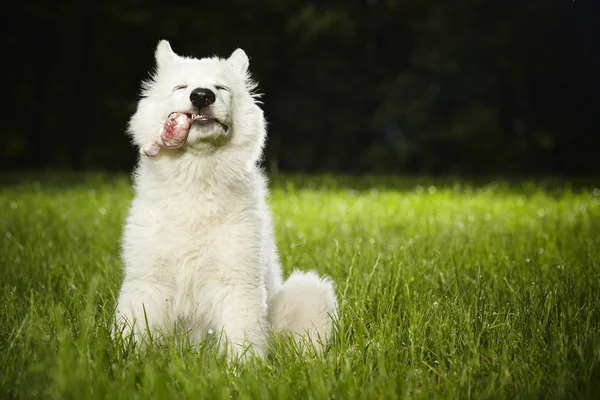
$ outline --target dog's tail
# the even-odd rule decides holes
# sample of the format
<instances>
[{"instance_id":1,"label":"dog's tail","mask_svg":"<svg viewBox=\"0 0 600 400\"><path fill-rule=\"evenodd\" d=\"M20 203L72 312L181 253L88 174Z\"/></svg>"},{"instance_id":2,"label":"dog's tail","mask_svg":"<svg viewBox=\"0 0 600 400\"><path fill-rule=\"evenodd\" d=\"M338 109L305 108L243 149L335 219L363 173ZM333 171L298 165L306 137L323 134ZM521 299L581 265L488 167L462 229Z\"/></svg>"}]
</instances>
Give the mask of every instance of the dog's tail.
<instances>
[{"instance_id":1,"label":"dog's tail","mask_svg":"<svg viewBox=\"0 0 600 400\"><path fill-rule=\"evenodd\" d=\"M269 302L269 322L274 333L292 334L297 348L301 347L301 351L306 350L306 338L313 346L320 355L331 340L333 333L333 324L336 317L338 307L333 282L328 278L321 278L314 272L303 272L295 271L272 297Z\"/></svg>"}]
</instances>

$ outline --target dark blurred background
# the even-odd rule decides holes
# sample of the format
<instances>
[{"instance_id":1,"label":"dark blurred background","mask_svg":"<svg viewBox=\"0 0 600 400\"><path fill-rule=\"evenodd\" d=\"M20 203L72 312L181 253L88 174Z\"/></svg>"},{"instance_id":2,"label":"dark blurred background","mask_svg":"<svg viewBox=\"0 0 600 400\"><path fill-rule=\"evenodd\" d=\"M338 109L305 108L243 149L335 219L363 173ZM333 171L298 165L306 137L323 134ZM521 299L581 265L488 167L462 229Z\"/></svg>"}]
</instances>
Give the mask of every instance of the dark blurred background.
<instances>
[{"instance_id":1,"label":"dark blurred background","mask_svg":"<svg viewBox=\"0 0 600 400\"><path fill-rule=\"evenodd\" d=\"M391 0L305 1L249 0L164 2L139 0L71 1L36 1L12 2L4 7L5 31L2 35L5 114L0 155L2 169L82 169L131 170L138 155L124 133L128 119L135 109L141 80L146 79L154 64L153 53L159 39L168 39L177 54L226 57L239 46L251 57L251 72L260 85L269 126L269 137L265 165L270 171L309 172L452 174L539 174L578 175L600 173L600 136L597 121L600 108L600 0L443 0L411 1Z\"/></svg>"}]
</instances>

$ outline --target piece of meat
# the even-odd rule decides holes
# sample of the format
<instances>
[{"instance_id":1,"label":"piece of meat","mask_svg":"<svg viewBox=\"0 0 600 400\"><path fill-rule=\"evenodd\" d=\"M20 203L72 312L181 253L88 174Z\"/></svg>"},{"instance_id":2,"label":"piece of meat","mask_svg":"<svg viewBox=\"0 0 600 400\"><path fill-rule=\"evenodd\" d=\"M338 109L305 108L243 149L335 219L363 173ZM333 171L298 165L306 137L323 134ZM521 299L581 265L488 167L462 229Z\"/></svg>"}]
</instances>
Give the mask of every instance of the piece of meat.
<instances>
[{"instance_id":1,"label":"piece of meat","mask_svg":"<svg viewBox=\"0 0 600 400\"><path fill-rule=\"evenodd\" d=\"M146 157L152 158L156 157L159 153L161 149L161 147L156 138L149 143L148 143L141 147L140 152L143 155L148 156Z\"/></svg>"},{"instance_id":2,"label":"piece of meat","mask_svg":"<svg viewBox=\"0 0 600 400\"><path fill-rule=\"evenodd\" d=\"M169 148L181 148L185 143L188 136L192 120L186 113L175 112L170 114L163 126L163 129L160 135L159 143L162 141L163 146Z\"/></svg>"},{"instance_id":3,"label":"piece of meat","mask_svg":"<svg viewBox=\"0 0 600 400\"><path fill-rule=\"evenodd\" d=\"M186 113L175 112L170 114L164 123L160 135L154 138L151 142L147 143L140 148L140 153L145 156L152 158L156 157L160 152L163 147L174 149L182 147L185 143L189 134L192 120Z\"/></svg>"}]
</instances>

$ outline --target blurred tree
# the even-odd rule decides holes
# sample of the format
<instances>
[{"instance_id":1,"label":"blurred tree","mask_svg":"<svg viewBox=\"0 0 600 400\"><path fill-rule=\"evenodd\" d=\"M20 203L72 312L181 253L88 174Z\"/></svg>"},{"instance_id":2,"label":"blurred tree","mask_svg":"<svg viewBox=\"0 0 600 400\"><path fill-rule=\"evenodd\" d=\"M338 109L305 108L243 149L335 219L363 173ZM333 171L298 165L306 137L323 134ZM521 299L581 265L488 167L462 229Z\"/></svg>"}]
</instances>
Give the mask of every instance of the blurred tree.
<instances>
[{"instance_id":1,"label":"blurred tree","mask_svg":"<svg viewBox=\"0 0 600 400\"><path fill-rule=\"evenodd\" d=\"M153 49L160 38L167 38L180 54L227 56L239 46L250 55L252 72L260 84L269 131L266 163L283 171L393 171L433 173L452 172L580 172L600 170L596 150L600 144L594 117L599 105L600 35L600 2L560 0L485 2L466 0L411 3L388 0L357 0L346 2L215 0L176 3L134 0L95 2L64 1L56 4L36 0L26 3L11 3L5 6L8 19L2 39L10 59L6 62L10 102L0 153L3 167L53 167L130 169L137 155L124 133L128 119L135 109L141 83L153 68Z\"/></svg>"}]
</instances>

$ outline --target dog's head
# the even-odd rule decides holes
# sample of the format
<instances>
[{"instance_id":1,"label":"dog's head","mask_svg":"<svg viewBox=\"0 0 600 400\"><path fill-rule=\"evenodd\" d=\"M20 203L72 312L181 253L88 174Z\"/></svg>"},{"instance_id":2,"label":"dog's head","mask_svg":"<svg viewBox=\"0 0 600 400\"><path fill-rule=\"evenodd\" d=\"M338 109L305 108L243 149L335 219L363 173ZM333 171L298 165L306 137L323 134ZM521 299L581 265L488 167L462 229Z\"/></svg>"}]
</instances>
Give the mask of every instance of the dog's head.
<instances>
[{"instance_id":1,"label":"dog's head","mask_svg":"<svg viewBox=\"0 0 600 400\"><path fill-rule=\"evenodd\" d=\"M241 49L237 49L227 58L210 57L199 59L177 55L166 40L161 40L155 51L156 67L151 80L143 83L142 97L129 125L129 132L140 147L160 133L163 123L172 112L186 113L191 122L191 126L184 151L213 148L229 145L238 147L261 148L264 140L264 126L263 115L256 101L255 84L250 77L248 69L249 65L248 55Z\"/></svg>"}]
</instances>

